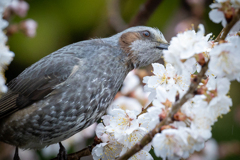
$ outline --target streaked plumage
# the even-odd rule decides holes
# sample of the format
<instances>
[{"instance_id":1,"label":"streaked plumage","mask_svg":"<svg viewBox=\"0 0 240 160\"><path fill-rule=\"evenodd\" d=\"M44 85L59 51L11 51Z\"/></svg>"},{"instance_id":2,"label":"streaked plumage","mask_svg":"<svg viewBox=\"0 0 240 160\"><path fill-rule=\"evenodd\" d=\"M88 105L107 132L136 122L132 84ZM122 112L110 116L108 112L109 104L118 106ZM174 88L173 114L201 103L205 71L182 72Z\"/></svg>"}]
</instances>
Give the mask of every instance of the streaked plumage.
<instances>
[{"instance_id":1,"label":"streaked plumage","mask_svg":"<svg viewBox=\"0 0 240 160\"><path fill-rule=\"evenodd\" d=\"M132 27L109 38L95 39L75 43L62 48L43 58L25 70L17 77L8 84L9 90L0 100L0 141L25 149L40 149L46 146L65 140L98 120L105 113L106 109L112 101L115 95L121 86L128 72L135 68L145 66L159 59L164 48L158 47L167 43L160 31L149 27ZM145 37L144 32L149 32L151 36Z\"/></svg>"}]
</instances>

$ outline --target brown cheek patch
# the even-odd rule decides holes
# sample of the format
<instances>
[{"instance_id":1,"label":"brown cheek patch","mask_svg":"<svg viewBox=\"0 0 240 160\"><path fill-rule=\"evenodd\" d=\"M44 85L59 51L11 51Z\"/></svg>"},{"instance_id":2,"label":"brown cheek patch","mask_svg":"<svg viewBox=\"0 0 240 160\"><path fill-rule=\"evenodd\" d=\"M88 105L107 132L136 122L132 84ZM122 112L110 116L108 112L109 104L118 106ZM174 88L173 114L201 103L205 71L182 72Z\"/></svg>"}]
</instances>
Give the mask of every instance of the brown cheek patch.
<instances>
[{"instance_id":1,"label":"brown cheek patch","mask_svg":"<svg viewBox=\"0 0 240 160\"><path fill-rule=\"evenodd\" d=\"M129 32L125 33L120 37L119 42L120 45L122 50L125 50L123 51L127 53L131 53L130 49L131 50L130 46L132 43L133 42L136 40L137 40L141 39L141 35L139 33L133 32Z\"/></svg>"}]
</instances>

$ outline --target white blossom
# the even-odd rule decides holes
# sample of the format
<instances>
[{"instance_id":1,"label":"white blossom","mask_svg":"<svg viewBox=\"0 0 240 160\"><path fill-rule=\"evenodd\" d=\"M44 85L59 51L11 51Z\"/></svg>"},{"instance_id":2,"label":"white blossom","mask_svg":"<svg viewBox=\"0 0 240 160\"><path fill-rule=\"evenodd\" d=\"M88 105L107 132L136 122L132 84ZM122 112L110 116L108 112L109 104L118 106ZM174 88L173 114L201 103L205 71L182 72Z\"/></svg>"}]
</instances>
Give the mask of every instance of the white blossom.
<instances>
[{"instance_id":1,"label":"white blossom","mask_svg":"<svg viewBox=\"0 0 240 160\"><path fill-rule=\"evenodd\" d=\"M107 123L109 123L106 127L106 131L114 134L114 135L116 139L120 139L121 138L127 134L130 134L135 130L139 128L139 124L137 118L138 113L136 111L132 111L128 110L125 111L121 109L114 109L110 111L109 122ZM105 118L104 116L103 119Z\"/></svg>"},{"instance_id":2,"label":"white blossom","mask_svg":"<svg viewBox=\"0 0 240 160\"><path fill-rule=\"evenodd\" d=\"M121 89L121 93L125 95L133 91L137 88L140 83L139 77L134 73L134 69L133 71L129 72L125 79L123 83L123 85Z\"/></svg>"},{"instance_id":3,"label":"white blossom","mask_svg":"<svg viewBox=\"0 0 240 160\"><path fill-rule=\"evenodd\" d=\"M142 114L138 117L138 121L139 121L141 127L143 127L149 131L153 129L160 121L160 117L159 116L163 111L164 106L162 104L162 108L160 107L153 106L147 109L147 112Z\"/></svg>"},{"instance_id":4,"label":"white blossom","mask_svg":"<svg viewBox=\"0 0 240 160\"><path fill-rule=\"evenodd\" d=\"M112 104L109 107L107 111L110 115L111 110L113 109L117 109L119 108L123 110L130 110L134 111L134 110L138 113L140 113L141 112L143 107L140 103L139 101L134 98L127 97L123 96L120 97L114 100Z\"/></svg>"},{"instance_id":5,"label":"white blossom","mask_svg":"<svg viewBox=\"0 0 240 160\"><path fill-rule=\"evenodd\" d=\"M26 36L30 37L34 37L36 34L36 30L38 25L36 21L31 19L27 19L27 20L21 22L20 25L21 29Z\"/></svg>"},{"instance_id":6,"label":"white blossom","mask_svg":"<svg viewBox=\"0 0 240 160\"><path fill-rule=\"evenodd\" d=\"M174 69L171 64L167 64L166 66L166 70L165 68L162 64L154 63L152 64L153 68L153 71L154 75L149 77L144 77L144 83L146 83L149 88L154 88L155 90L158 86L162 86L167 89L171 88L174 83L173 77L175 72L174 73Z\"/></svg>"},{"instance_id":7,"label":"white blossom","mask_svg":"<svg viewBox=\"0 0 240 160\"><path fill-rule=\"evenodd\" d=\"M5 70L7 65L11 62L13 57L14 57L14 53L10 51L9 52L9 48L6 46L7 38L3 31L2 30L7 27L8 23L7 21L3 19L3 13L6 7L10 5L11 1L12 0L1 0L0 3L0 92L7 92L7 87L5 85L4 70Z\"/></svg>"},{"instance_id":8,"label":"white blossom","mask_svg":"<svg viewBox=\"0 0 240 160\"><path fill-rule=\"evenodd\" d=\"M170 42L170 47L169 45L168 50L164 50L163 52L165 61L169 63L173 64L174 67L177 68L180 73L187 68L184 67L184 62L182 62L182 61L194 56L196 54L200 53L205 52L209 49L210 45L208 41L211 35L211 34L204 36L204 27L201 23L199 26L199 30L200 31L196 32L193 30L189 30L182 33L177 34L177 36L172 38Z\"/></svg>"},{"instance_id":9,"label":"white blossom","mask_svg":"<svg viewBox=\"0 0 240 160\"><path fill-rule=\"evenodd\" d=\"M153 160L153 158L149 152L149 151L142 150L138 152L134 155L127 160Z\"/></svg>"},{"instance_id":10,"label":"white blossom","mask_svg":"<svg viewBox=\"0 0 240 160\"><path fill-rule=\"evenodd\" d=\"M184 154L183 147L187 145L189 143L185 140L187 140L187 133L181 130L171 129L166 129L161 132L162 133L157 133L154 137L152 141L152 145L153 145L156 156L161 157L165 160L167 159L176 160L180 159L183 155Z\"/></svg>"},{"instance_id":11,"label":"white blossom","mask_svg":"<svg viewBox=\"0 0 240 160\"><path fill-rule=\"evenodd\" d=\"M223 12L217 9L213 9L213 10L209 12L209 18L215 23L220 23L221 21L222 26L225 27L227 23L227 21ZM210 6L211 8L211 5Z\"/></svg>"},{"instance_id":12,"label":"white blossom","mask_svg":"<svg viewBox=\"0 0 240 160\"><path fill-rule=\"evenodd\" d=\"M123 145L118 142L117 141L114 137L113 134L106 132L106 130L105 126L101 123L99 123L96 128L96 134L98 138L103 142L99 144L94 147L92 151L92 155L94 160L98 160L101 159L105 160L114 159L119 156L122 151Z\"/></svg>"},{"instance_id":13,"label":"white blossom","mask_svg":"<svg viewBox=\"0 0 240 160\"><path fill-rule=\"evenodd\" d=\"M221 43L223 44L216 45L210 52L210 58L209 69L215 76L219 77L223 77L225 76L229 78L229 80L233 80L239 77L240 77L240 59L235 57L240 57L240 48L238 44L237 46L233 43Z\"/></svg>"},{"instance_id":14,"label":"white blossom","mask_svg":"<svg viewBox=\"0 0 240 160\"><path fill-rule=\"evenodd\" d=\"M124 145L124 147L131 148L133 146L142 139L145 134L147 134L147 130L146 129L142 127L138 127L138 128L134 130L134 131L129 134L126 134L122 136L118 139L116 140L120 143ZM150 146L148 146L148 151L150 150Z\"/></svg>"},{"instance_id":15,"label":"white blossom","mask_svg":"<svg viewBox=\"0 0 240 160\"><path fill-rule=\"evenodd\" d=\"M92 155L94 160L100 160L98 159L105 160L115 159L115 157L119 157L120 153L122 149L122 145L115 141L110 141L112 142L105 143L101 143L95 146L92 151Z\"/></svg>"},{"instance_id":16,"label":"white blossom","mask_svg":"<svg viewBox=\"0 0 240 160\"><path fill-rule=\"evenodd\" d=\"M213 98L210 102L208 106L208 109L210 113L214 119L215 120L220 116L229 112L230 108L231 105L232 107L232 99L225 95L228 93L230 87L230 83L228 79L226 78L217 78L216 81L216 97Z\"/></svg>"},{"instance_id":17,"label":"white blossom","mask_svg":"<svg viewBox=\"0 0 240 160\"><path fill-rule=\"evenodd\" d=\"M209 12L209 18L215 23L221 23L223 27L226 27L227 22L226 17L231 16L229 17L233 16L234 10L240 8L240 1L238 0L215 0L215 3L212 3L209 7L213 9Z\"/></svg>"},{"instance_id":18,"label":"white blossom","mask_svg":"<svg viewBox=\"0 0 240 160\"><path fill-rule=\"evenodd\" d=\"M10 9L14 11L14 13L21 17L25 17L29 8L29 4L27 2L18 0L12 0L12 1L9 7L10 7Z\"/></svg>"}]
</instances>

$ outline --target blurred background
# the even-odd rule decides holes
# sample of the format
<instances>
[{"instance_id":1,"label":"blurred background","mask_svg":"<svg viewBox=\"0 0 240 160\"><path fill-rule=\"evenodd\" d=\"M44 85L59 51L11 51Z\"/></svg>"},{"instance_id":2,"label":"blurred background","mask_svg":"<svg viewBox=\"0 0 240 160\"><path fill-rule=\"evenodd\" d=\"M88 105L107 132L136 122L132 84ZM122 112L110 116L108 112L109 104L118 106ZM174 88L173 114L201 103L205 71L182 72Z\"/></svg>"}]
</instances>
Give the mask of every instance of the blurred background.
<instances>
[{"instance_id":1,"label":"blurred background","mask_svg":"<svg viewBox=\"0 0 240 160\"><path fill-rule=\"evenodd\" d=\"M159 28L163 33L168 42L178 33L193 27L197 29L199 23L204 24L207 33L212 32L216 37L223 27L219 24L216 24L210 21L208 14L210 10L209 5L213 2L210 0L155 0L154 5L148 4L152 0L67 0L31 0L23 1L19 0L25 4L20 7L16 5L9 9L5 16L10 23L7 32L9 39L8 44L15 55L14 59L5 74L8 82L19 74L26 68L43 57L64 46L72 43L93 38L108 37L132 25L145 25ZM240 160L240 84L237 82L232 82L229 94L233 101L233 105L230 112L219 119L212 129L212 139L206 144L206 148L201 153L196 153L189 158L189 160L212 160L216 159L225 160ZM125 82L125 88L118 93L116 98L121 97L137 99L141 105L145 105L147 101L142 89L142 77L150 74L151 66L138 70L132 73L135 80L129 80ZM96 124L84 131L65 141L63 143L70 153L83 149L86 146L92 144L94 135L94 131ZM20 156L22 160L29 160L33 159L42 160L53 158L57 155L59 149L58 145L53 145L41 151L21 151ZM14 152L14 147L0 143L0 160L7 160L12 159ZM138 20L138 13L142 11L144 5L149 5L150 12ZM130 89L126 89L127 85L136 86ZM30 24L25 22L30 19L34 20ZM30 33L23 29L29 27ZM91 155L90 156L82 159L91 159Z\"/></svg>"}]
</instances>

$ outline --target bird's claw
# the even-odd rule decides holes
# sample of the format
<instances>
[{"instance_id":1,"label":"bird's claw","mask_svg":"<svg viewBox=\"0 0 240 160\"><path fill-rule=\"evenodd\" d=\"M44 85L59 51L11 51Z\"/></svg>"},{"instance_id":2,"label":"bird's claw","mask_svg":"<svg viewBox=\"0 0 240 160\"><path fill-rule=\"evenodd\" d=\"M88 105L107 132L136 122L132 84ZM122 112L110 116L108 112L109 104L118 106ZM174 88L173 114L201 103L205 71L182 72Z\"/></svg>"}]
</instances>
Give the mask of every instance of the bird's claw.
<instances>
[{"instance_id":1,"label":"bird's claw","mask_svg":"<svg viewBox=\"0 0 240 160\"><path fill-rule=\"evenodd\" d=\"M18 154L18 147L16 147L14 156L13 160L20 160L20 158Z\"/></svg>"},{"instance_id":2,"label":"bird's claw","mask_svg":"<svg viewBox=\"0 0 240 160\"><path fill-rule=\"evenodd\" d=\"M59 152L57 156L58 160L67 160L67 154L66 150L62 144L60 143L62 142L59 142L59 146L60 146Z\"/></svg>"}]
</instances>

